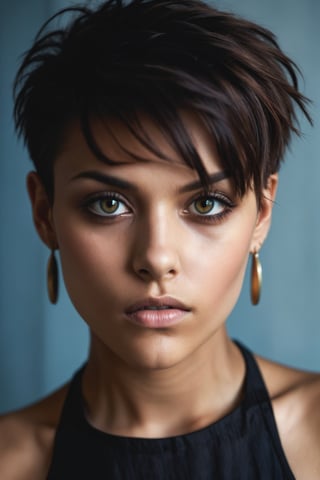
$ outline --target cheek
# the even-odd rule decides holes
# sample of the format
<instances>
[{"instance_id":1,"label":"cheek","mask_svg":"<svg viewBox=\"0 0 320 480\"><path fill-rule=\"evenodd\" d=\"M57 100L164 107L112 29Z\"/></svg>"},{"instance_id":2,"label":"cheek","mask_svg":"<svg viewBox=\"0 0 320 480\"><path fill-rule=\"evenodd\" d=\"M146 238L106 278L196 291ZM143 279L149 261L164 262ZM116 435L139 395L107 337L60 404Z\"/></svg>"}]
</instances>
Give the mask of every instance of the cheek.
<instances>
[{"instance_id":1,"label":"cheek","mask_svg":"<svg viewBox=\"0 0 320 480\"><path fill-rule=\"evenodd\" d=\"M188 275L189 281L196 285L202 285L197 290L203 304L216 312L219 318L225 318L229 315L235 304L239 296L241 289L247 264L251 241L254 228L251 222L247 224L247 228L236 228L232 229L227 233L221 231L221 235L206 240L201 247L201 253L194 260L190 268Z\"/></svg>"},{"instance_id":2,"label":"cheek","mask_svg":"<svg viewBox=\"0 0 320 480\"><path fill-rule=\"evenodd\" d=\"M236 273L246 265L250 247L253 231L252 221L247 225L243 224L242 228L237 224L232 228L221 229L218 234L210 236L202 236L202 241L197 247L198 256L193 255L194 263L194 270L205 272L210 277L215 277L220 276L221 280L234 277Z\"/></svg>"},{"instance_id":3,"label":"cheek","mask_svg":"<svg viewBox=\"0 0 320 480\"><path fill-rule=\"evenodd\" d=\"M233 242L231 246L228 250L228 255L226 255L221 263L221 271L219 278L221 289L226 292L226 296L232 304L232 309L240 294L248 259L248 255L250 242L238 243Z\"/></svg>"},{"instance_id":4,"label":"cheek","mask_svg":"<svg viewBox=\"0 0 320 480\"><path fill-rule=\"evenodd\" d=\"M125 263L124 254L123 256L125 236L120 233L113 232L112 235L107 230L99 229L92 229L83 226L79 223L61 220L59 223L58 233L58 238L62 268L65 283L72 300L76 299L84 295L88 298L91 295L98 294L101 289L104 296L116 282L119 272L123 271Z\"/></svg>"}]
</instances>

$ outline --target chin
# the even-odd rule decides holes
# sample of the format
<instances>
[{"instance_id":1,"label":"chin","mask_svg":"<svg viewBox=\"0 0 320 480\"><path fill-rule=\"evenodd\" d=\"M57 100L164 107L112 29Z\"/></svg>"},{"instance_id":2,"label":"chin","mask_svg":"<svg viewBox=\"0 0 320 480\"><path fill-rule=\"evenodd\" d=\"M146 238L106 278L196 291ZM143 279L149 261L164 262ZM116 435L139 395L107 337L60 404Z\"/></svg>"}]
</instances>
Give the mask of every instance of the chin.
<instances>
[{"instance_id":1,"label":"chin","mask_svg":"<svg viewBox=\"0 0 320 480\"><path fill-rule=\"evenodd\" d=\"M127 364L134 368L141 369L150 370L150 371L167 369L175 366L184 360L188 356L188 352L182 350L181 345L178 345L177 339L167 338L156 338L158 339L153 339L146 344L138 347L132 346L126 350L125 360Z\"/></svg>"}]
</instances>

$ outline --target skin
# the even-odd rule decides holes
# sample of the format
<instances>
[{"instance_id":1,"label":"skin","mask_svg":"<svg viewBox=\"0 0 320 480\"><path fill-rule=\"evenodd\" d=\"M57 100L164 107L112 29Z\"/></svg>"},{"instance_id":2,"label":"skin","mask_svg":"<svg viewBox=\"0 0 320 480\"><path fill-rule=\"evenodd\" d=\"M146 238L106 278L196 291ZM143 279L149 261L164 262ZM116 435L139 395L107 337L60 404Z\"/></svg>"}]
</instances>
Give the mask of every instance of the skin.
<instances>
[{"instance_id":1,"label":"skin","mask_svg":"<svg viewBox=\"0 0 320 480\"><path fill-rule=\"evenodd\" d=\"M88 362L83 379L83 394L88 410L88 419L97 429L119 435L153 437L177 435L196 430L218 420L237 406L241 400L245 368L240 352L227 335L225 323L240 293L249 253L260 249L269 230L277 183L277 175L270 176L259 210L252 189L242 199L236 198L231 180L224 178L212 184L211 196L205 205L201 186L190 188L198 180L196 172L190 169L167 144L161 134L150 122L146 122L149 134L171 161L161 160L142 147L125 128L113 121L108 123L118 143L101 122L94 124L95 136L104 153L117 162L112 166L97 160L88 148L77 124L70 126L64 146L54 165L54 201L51 205L36 173L28 174L28 186L36 228L47 247L59 249L65 283L73 304L90 328L91 344ZM320 443L320 381L318 375L287 368L257 357L270 395L281 440L290 465L297 478L312 480L320 477L319 447ZM0 477L5 480L44 479L50 462L54 434L67 390L65 386L38 404L2 418L0 422ZM143 299L169 295L183 303L187 309L177 324L164 328L153 328L135 324L126 312L131 305ZM185 120L206 169L214 175L223 171L211 140L194 117L185 115ZM119 144L145 159L139 161L124 153ZM103 202L106 192L117 195L109 205ZM114 209L114 217L106 217L106 206L109 213ZM119 186L119 181L131 184Z\"/></svg>"}]
</instances>

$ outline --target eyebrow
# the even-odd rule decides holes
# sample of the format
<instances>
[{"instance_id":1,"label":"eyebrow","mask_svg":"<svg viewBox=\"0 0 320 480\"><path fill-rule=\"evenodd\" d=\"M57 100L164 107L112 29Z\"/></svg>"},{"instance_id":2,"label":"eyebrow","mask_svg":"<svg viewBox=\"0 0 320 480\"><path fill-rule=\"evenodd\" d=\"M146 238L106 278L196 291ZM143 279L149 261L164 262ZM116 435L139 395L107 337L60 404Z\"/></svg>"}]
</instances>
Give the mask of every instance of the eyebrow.
<instances>
[{"instance_id":1,"label":"eyebrow","mask_svg":"<svg viewBox=\"0 0 320 480\"><path fill-rule=\"evenodd\" d=\"M131 191L137 190L137 187L133 184L127 181L114 176L104 174L100 172L96 171L85 171L73 177L72 177L71 181L84 178L85 179L91 179L96 181L107 185L111 185L127 190L133 190Z\"/></svg>"},{"instance_id":2,"label":"eyebrow","mask_svg":"<svg viewBox=\"0 0 320 480\"><path fill-rule=\"evenodd\" d=\"M127 190L135 191L138 189L136 185L132 184L132 183L114 176L104 174L100 172L93 170L82 172L75 176L71 178L71 182L78 179L91 179L103 184L115 186ZM219 171L208 176L208 181L209 185L211 185L227 178L230 176L224 171ZM203 184L200 179L188 184L182 187L179 191L182 193L184 193L198 189L203 187Z\"/></svg>"},{"instance_id":3,"label":"eyebrow","mask_svg":"<svg viewBox=\"0 0 320 480\"><path fill-rule=\"evenodd\" d=\"M208 175L208 184L211 185L219 182L231 176L225 171L220 171L215 173ZM181 188L181 193L183 193L198 189L203 187L203 183L200 179L186 185Z\"/></svg>"}]
</instances>

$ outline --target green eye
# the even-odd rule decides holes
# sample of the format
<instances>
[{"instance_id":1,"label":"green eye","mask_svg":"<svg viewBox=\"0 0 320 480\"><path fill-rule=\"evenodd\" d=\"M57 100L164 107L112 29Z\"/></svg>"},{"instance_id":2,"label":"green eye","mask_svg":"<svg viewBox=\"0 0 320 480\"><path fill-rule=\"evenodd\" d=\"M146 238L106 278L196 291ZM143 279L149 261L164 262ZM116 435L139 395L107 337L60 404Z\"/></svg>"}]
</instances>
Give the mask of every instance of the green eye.
<instances>
[{"instance_id":1,"label":"green eye","mask_svg":"<svg viewBox=\"0 0 320 480\"><path fill-rule=\"evenodd\" d=\"M128 213L130 210L122 200L118 199L116 195L112 194L113 195L103 195L97 198L91 200L87 203L87 207L90 212L101 217L116 217Z\"/></svg>"},{"instance_id":2,"label":"green eye","mask_svg":"<svg viewBox=\"0 0 320 480\"><path fill-rule=\"evenodd\" d=\"M194 203L194 209L195 209L197 213L202 214L202 215L210 213L214 207L216 202L213 198L203 198L196 200Z\"/></svg>"},{"instance_id":3,"label":"green eye","mask_svg":"<svg viewBox=\"0 0 320 480\"><path fill-rule=\"evenodd\" d=\"M208 219L216 219L220 218L234 207L229 200L221 195L215 194L210 195L204 195L200 196L192 201L189 205L188 210L193 216L200 218L202 217Z\"/></svg>"},{"instance_id":4,"label":"green eye","mask_svg":"<svg viewBox=\"0 0 320 480\"><path fill-rule=\"evenodd\" d=\"M102 211L107 214L114 214L117 210L119 207L120 202L116 199L112 198L106 198L97 202L101 210Z\"/></svg>"}]
</instances>

